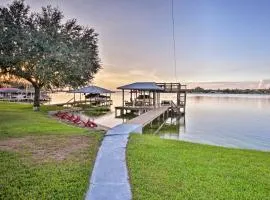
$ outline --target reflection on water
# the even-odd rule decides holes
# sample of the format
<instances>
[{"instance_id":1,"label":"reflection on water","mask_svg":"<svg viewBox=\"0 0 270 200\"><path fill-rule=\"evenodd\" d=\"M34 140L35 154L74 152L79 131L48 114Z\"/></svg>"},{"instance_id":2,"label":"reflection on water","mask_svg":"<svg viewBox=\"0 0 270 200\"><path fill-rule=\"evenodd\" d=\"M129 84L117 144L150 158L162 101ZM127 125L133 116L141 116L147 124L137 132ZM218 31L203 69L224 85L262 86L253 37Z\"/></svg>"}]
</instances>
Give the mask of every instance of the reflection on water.
<instances>
[{"instance_id":1,"label":"reflection on water","mask_svg":"<svg viewBox=\"0 0 270 200\"><path fill-rule=\"evenodd\" d=\"M166 123L166 124L170 124L168 127L168 125L162 128L161 130L162 131L157 134L159 134L161 138L168 139L180 140L181 138L181 134L179 133L184 133L186 130L186 122L185 117L180 117L182 118L169 118ZM174 127L175 125L175 129L169 127L173 125Z\"/></svg>"},{"instance_id":2,"label":"reflection on water","mask_svg":"<svg viewBox=\"0 0 270 200\"><path fill-rule=\"evenodd\" d=\"M143 128L143 134L152 134L160 136L161 138L168 139L174 139L179 140L180 138L180 132L186 131L185 130L185 117L173 116L169 116L165 121L161 121L158 118L148 125Z\"/></svg>"},{"instance_id":3,"label":"reflection on water","mask_svg":"<svg viewBox=\"0 0 270 200\"><path fill-rule=\"evenodd\" d=\"M179 128L175 129L165 127L156 134L163 138L182 140L201 143L232 147L265 150L270 151L270 96L254 95L220 95L212 94L210 95L188 95L187 102L187 107L185 121L182 117L179 122L175 122ZM123 119L115 119L114 106L118 106L121 105L121 93L116 93L112 95L113 103L112 112L94 120L104 125L110 127L123 123ZM175 95L161 94L161 100L172 99L176 99ZM69 101L68 97L72 98L72 94L69 94L64 97ZM170 124L168 121L166 125Z\"/></svg>"}]
</instances>

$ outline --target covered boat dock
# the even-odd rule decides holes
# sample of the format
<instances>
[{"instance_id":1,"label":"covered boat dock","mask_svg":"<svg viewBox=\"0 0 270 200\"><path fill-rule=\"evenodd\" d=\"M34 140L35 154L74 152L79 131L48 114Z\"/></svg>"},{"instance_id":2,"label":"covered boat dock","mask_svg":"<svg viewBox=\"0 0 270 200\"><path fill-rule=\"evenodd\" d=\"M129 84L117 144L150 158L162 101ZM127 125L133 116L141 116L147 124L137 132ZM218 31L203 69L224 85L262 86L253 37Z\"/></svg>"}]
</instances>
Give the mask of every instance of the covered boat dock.
<instances>
[{"instance_id":1,"label":"covered boat dock","mask_svg":"<svg viewBox=\"0 0 270 200\"><path fill-rule=\"evenodd\" d=\"M115 116L117 117L125 115L129 113L136 113L138 116L150 110L156 109L165 106L174 112L178 114L185 114L186 100L186 85L182 85L179 83L166 83L144 82L137 82L119 87L117 89L122 89L122 106L115 107ZM171 99L162 101L160 95L162 93L172 93L176 94L177 101L175 102ZM125 92L129 91L129 97L127 100L125 97Z\"/></svg>"},{"instance_id":2,"label":"covered boat dock","mask_svg":"<svg viewBox=\"0 0 270 200\"><path fill-rule=\"evenodd\" d=\"M73 90L68 92L74 94L74 97L67 102L65 103L57 104L58 106L62 106L67 105L74 106L80 104L87 104L95 106L110 106L112 105L111 94L115 92L112 91L98 86L88 86ZM76 92L78 94L80 94L80 97L77 101L75 96ZM84 95L84 99L82 99L82 94Z\"/></svg>"}]
</instances>

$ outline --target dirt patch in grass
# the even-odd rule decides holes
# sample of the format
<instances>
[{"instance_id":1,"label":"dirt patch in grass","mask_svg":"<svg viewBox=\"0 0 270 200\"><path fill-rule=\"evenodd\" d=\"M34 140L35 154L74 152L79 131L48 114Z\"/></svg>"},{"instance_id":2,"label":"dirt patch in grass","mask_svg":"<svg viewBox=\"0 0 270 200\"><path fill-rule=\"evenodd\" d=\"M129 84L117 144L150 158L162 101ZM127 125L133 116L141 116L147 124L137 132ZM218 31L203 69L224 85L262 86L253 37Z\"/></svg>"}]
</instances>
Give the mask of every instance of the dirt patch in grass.
<instances>
[{"instance_id":1,"label":"dirt patch in grass","mask_svg":"<svg viewBox=\"0 0 270 200\"><path fill-rule=\"evenodd\" d=\"M79 159L83 159L88 148L91 144L91 138L88 136L25 136L27 137L15 138L11 138L0 141L0 150L17 152L18 153L23 154L28 157L29 155L35 162L61 161L65 160L68 158Z\"/></svg>"}]
</instances>

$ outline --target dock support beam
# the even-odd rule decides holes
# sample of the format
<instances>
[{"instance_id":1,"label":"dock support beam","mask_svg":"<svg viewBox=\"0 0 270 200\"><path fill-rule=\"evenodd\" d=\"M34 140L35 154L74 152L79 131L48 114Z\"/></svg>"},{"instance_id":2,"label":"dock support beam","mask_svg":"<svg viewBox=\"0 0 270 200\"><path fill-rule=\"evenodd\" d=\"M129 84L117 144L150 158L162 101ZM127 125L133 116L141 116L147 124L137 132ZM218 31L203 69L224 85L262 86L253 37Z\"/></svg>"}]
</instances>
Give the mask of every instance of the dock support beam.
<instances>
[{"instance_id":1,"label":"dock support beam","mask_svg":"<svg viewBox=\"0 0 270 200\"><path fill-rule=\"evenodd\" d=\"M125 106L124 101L125 101L124 94L124 88L122 91L122 106L124 107Z\"/></svg>"}]
</instances>

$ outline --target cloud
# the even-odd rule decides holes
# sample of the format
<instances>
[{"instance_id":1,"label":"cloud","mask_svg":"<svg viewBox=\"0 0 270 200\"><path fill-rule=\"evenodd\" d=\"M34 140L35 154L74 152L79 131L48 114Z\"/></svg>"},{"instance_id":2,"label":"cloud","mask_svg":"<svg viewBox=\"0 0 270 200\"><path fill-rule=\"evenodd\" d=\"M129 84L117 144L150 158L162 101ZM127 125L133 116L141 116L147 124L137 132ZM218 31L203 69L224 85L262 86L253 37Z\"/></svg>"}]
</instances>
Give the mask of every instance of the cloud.
<instances>
[{"instance_id":1,"label":"cloud","mask_svg":"<svg viewBox=\"0 0 270 200\"><path fill-rule=\"evenodd\" d=\"M156 70L150 70L152 69L147 70L143 70L133 69L125 71L125 67L120 69L112 65L107 64L102 66L105 68L98 73L93 81L94 84L106 87L113 90L117 88L119 86L130 83L140 81L160 81L160 79L156 74Z\"/></svg>"}]
</instances>

